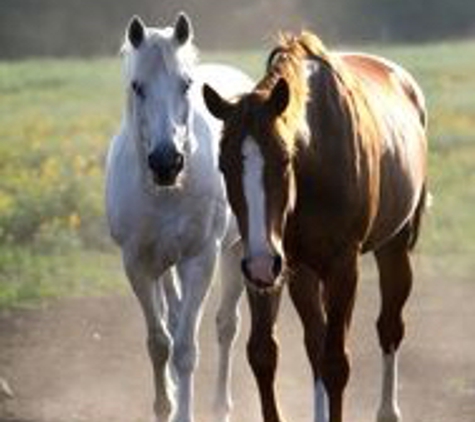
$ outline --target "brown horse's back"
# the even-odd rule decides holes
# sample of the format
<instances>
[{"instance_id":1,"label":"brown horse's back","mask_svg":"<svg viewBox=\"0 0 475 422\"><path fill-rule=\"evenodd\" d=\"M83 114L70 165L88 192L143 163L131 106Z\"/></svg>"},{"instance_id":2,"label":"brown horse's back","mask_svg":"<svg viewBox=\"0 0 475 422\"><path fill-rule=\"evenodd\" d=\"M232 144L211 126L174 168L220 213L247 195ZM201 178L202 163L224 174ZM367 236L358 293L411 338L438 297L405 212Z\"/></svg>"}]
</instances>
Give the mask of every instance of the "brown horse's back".
<instances>
[{"instance_id":1,"label":"brown horse's back","mask_svg":"<svg viewBox=\"0 0 475 422\"><path fill-rule=\"evenodd\" d=\"M424 98L422 92L410 74L398 65L376 56L361 54L341 54L340 57L361 85L363 91L366 92L365 99L378 123L381 147L379 157L379 196L377 200L377 212L364 245L365 250L376 248L395 235L405 227L411 227L413 239L417 236L419 217L423 207L425 192L427 142L426 137L426 114Z\"/></svg>"},{"instance_id":2,"label":"brown horse's back","mask_svg":"<svg viewBox=\"0 0 475 422\"><path fill-rule=\"evenodd\" d=\"M388 92L395 90L396 93L400 88L404 91L406 98L419 116L422 126L426 128L427 122L427 114L425 100L422 91L413 77L402 67L384 58L378 56L362 53L340 53L339 55L343 62L351 68L361 79L363 83L376 84L381 88Z\"/></svg>"}]
</instances>

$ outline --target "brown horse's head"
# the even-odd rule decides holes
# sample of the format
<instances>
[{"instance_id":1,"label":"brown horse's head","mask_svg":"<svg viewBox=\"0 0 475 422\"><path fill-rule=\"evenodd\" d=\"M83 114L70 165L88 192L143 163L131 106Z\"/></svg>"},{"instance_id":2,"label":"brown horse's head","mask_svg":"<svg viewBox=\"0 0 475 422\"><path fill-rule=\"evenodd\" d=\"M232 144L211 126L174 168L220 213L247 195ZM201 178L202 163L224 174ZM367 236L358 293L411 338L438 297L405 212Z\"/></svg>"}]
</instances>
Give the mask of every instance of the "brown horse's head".
<instances>
[{"instance_id":1,"label":"brown horse's head","mask_svg":"<svg viewBox=\"0 0 475 422\"><path fill-rule=\"evenodd\" d=\"M255 286L264 289L272 288L278 285L285 260L283 248L286 223L295 203L296 197L294 166L297 134L308 132L306 109L308 97L309 56L326 54L323 44L314 36L305 32L299 36L284 35L269 57L267 71L252 93L244 95L234 104L225 100L209 86L204 86L204 96L207 107L213 115L224 122L220 156L220 163L225 179L229 201L238 221L245 248L245 254L242 267L247 280Z\"/></svg>"},{"instance_id":2,"label":"brown horse's head","mask_svg":"<svg viewBox=\"0 0 475 422\"><path fill-rule=\"evenodd\" d=\"M213 115L224 121L224 127L220 155L220 167L225 179L228 197L233 211L237 218L245 249L242 265L243 273L252 286L261 289L267 289L275 287L282 269L283 259L283 233L286 217L293 206L295 196L293 174L291 170L291 152L282 138L282 134L277 129L276 122L289 105L289 88L285 79L280 78L269 92L257 90L241 97L237 103L232 104L223 99L211 88L205 85L204 90L205 102Z\"/></svg>"},{"instance_id":3,"label":"brown horse's head","mask_svg":"<svg viewBox=\"0 0 475 422\"><path fill-rule=\"evenodd\" d=\"M204 86L204 100L210 112L224 123L220 155L220 166L225 178L229 201L237 218L245 249L242 267L245 276L253 286L264 290L278 286L285 259L283 247L286 222L294 206L296 198L295 178L293 166L297 134L308 129L306 121L306 107L308 98L308 59L310 54L324 52L324 47L317 38L304 32L301 36L283 36L278 46L269 56L267 72L252 93L241 96L235 104L225 100L209 86Z\"/></svg>"},{"instance_id":4,"label":"brown horse's head","mask_svg":"<svg viewBox=\"0 0 475 422\"><path fill-rule=\"evenodd\" d=\"M307 108L309 91L309 79L318 63L327 61L327 51L319 39L312 34L305 32L298 36L288 35L282 36L278 45L269 56L266 73L251 93L241 96L235 104L227 101L206 84L203 92L206 105L213 115L224 122L221 146L220 163L226 182L228 197L239 224L245 247L245 254L242 267L246 278L255 286L266 289L277 286L285 259L283 248L286 223L296 201L296 192L294 167L298 138L308 138Z\"/></svg>"}]
</instances>

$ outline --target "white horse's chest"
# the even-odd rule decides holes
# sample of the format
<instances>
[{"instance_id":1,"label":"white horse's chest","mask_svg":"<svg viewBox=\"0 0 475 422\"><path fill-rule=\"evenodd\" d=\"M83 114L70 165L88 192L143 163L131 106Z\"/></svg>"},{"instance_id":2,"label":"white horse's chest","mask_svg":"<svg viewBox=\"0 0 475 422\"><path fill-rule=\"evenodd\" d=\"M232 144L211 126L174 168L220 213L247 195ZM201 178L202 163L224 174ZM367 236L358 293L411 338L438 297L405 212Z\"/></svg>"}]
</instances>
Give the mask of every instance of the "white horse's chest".
<instances>
[{"instance_id":1,"label":"white horse's chest","mask_svg":"<svg viewBox=\"0 0 475 422\"><path fill-rule=\"evenodd\" d=\"M204 66L196 69L194 88L190 92L193 110L192 129L193 137L185 164L186 171L183 188L163 189L152 195L147 190L147 160L138 146L137 133L133 125L135 121L132 116L127 115L120 134L113 142L109 151L107 170L107 213L110 230L113 237L125 254L139 261L147 260L158 269L164 269L163 261L167 264L175 264L180 260L200 253L209 243L221 240L224 236L229 214L221 177L217 168L217 144L221 125L209 115L201 97L201 86L203 81L212 81L227 88L229 95L234 94L238 87L251 86L251 81L241 74L219 66ZM237 83L229 83L233 79Z\"/></svg>"},{"instance_id":2,"label":"white horse's chest","mask_svg":"<svg viewBox=\"0 0 475 422\"><path fill-rule=\"evenodd\" d=\"M170 256L174 262L185 256L195 255L204 247L205 243L213 239L219 239L223 238L226 222L226 207L224 201L217 197L203 195L201 196L183 196L177 202L170 200L157 205L156 211L145 219L147 223L145 229L152 235L157 247L165 254ZM185 213L181 210L190 210Z\"/></svg>"},{"instance_id":3,"label":"white horse's chest","mask_svg":"<svg viewBox=\"0 0 475 422\"><path fill-rule=\"evenodd\" d=\"M139 181L129 174L129 178L125 179L119 176L115 183L110 184L108 207L109 221L113 237L121 247L130 248L138 250L145 248L153 250L155 256L168 262L176 262L185 257L195 255L204 247L206 242L223 237L227 221L227 206L221 191L214 186L188 194L163 190L152 196L145 191Z\"/></svg>"}]
</instances>

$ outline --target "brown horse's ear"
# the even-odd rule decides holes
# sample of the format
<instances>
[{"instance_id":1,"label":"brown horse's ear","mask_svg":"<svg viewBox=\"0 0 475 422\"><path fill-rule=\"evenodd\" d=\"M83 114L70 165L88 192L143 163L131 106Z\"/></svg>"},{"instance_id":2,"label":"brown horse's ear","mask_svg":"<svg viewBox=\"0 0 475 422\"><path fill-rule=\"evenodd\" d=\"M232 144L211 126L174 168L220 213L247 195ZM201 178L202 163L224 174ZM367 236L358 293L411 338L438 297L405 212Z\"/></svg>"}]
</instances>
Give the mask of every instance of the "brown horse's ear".
<instances>
[{"instance_id":1,"label":"brown horse's ear","mask_svg":"<svg viewBox=\"0 0 475 422\"><path fill-rule=\"evenodd\" d=\"M174 37L176 41L177 41L179 45L184 45L193 35L193 30L190 19L184 12L179 12L176 22L174 26Z\"/></svg>"},{"instance_id":2,"label":"brown horse's ear","mask_svg":"<svg viewBox=\"0 0 475 422\"><path fill-rule=\"evenodd\" d=\"M287 107L289 103L290 97L289 87L287 82L284 78L280 78L273 88L269 98L267 101L266 106L269 111L271 115L276 117L280 115L284 112Z\"/></svg>"},{"instance_id":3,"label":"brown horse's ear","mask_svg":"<svg viewBox=\"0 0 475 422\"><path fill-rule=\"evenodd\" d=\"M224 99L212 88L207 84L203 84L203 93L204 101L208 109L212 115L218 119L222 120L226 120L232 112L233 105Z\"/></svg>"},{"instance_id":4,"label":"brown horse's ear","mask_svg":"<svg viewBox=\"0 0 475 422\"><path fill-rule=\"evenodd\" d=\"M127 31L127 37L129 41L134 48L139 48L143 41L145 37L145 25L139 17L135 15L131 20L128 26Z\"/></svg>"}]
</instances>

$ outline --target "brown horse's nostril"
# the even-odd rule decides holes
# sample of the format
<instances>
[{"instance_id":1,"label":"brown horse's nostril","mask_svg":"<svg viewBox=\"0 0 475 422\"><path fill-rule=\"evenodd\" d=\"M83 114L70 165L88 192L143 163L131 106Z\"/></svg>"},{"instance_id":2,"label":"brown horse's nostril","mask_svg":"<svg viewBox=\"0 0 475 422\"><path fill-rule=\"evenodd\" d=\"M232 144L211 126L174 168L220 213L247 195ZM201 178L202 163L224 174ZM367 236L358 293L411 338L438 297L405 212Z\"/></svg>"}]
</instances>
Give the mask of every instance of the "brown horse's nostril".
<instances>
[{"instance_id":1,"label":"brown horse's nostril","mask_svg":"<svg viewBox=\"0 0 475 422\"><path fill-rule=\"evenodd\" d=\"M282 257L278 254L276 255L275 255L273 264L272 269L273 274L276 279L280 274L282 270Z\"/></svg>"},{"instance_id":2,"label":"brown horse's nostril","mask_svg":"<svg viewBox=\"0 0 475 422\"><path fill-rule=\"evenodd\" d=\"M241 269L244 276L254 287L265 289L273 287L282 270L283 264L283 259L279 254L274 256L259 256L251 258L243 258L241 261Z\"/></svg>"},{"instance_id":3,"label":"brown horse's nostril","mask_svg":"<svg viewBox=\"0 0 475 422\"><path fill-rule=\"evenodd\" d=\"M243 258L241 261L241 269L243 274L247 280L251 281L251 277L248 266L248 262L246 258Z\"/></svg>"}]
</instances>

